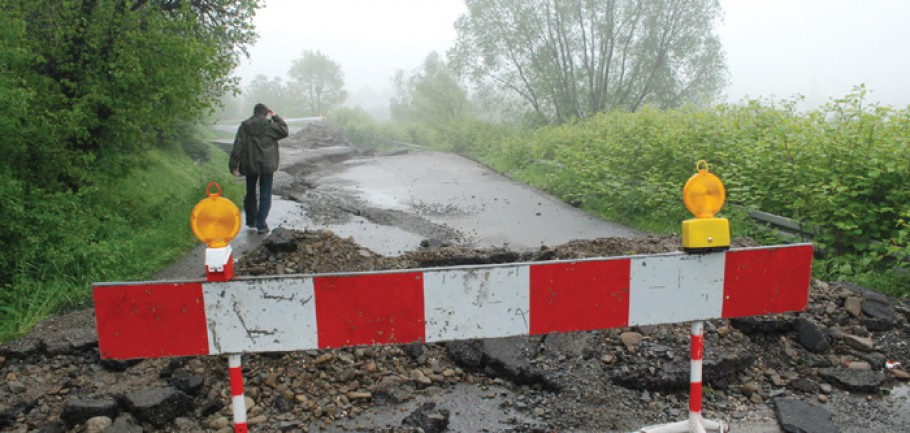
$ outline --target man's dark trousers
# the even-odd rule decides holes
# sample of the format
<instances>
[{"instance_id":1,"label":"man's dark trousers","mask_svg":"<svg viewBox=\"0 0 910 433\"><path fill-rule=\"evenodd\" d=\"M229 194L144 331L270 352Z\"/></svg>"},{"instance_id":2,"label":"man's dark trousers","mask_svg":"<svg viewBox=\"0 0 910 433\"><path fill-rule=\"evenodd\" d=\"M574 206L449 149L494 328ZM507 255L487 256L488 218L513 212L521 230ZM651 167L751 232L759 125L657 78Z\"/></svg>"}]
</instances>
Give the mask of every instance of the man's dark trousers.
<instances>
[{"instance_id":1,"label":"man's dark trousers","mask_svg":"<svg viewBox=\"0 0 910 433\"><path fill-rule=\"evenodd\" d=\"M273 173L268 174L252 175L246 175L246 195L244 201L244 208L246 216L246 224L251 227L254 223L257 229L268 229L267 220L271 205L271 201L273 177ZM256 187L258 181L259 187L258 201Z\"/></svg>"}]
</instances>

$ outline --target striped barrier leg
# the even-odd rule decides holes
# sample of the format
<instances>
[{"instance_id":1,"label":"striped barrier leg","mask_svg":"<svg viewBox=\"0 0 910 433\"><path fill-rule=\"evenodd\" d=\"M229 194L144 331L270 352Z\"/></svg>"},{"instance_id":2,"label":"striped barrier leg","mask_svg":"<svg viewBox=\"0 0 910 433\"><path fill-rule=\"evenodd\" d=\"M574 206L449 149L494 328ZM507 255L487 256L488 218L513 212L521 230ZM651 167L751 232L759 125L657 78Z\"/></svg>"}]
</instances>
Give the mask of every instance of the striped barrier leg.
<instances>
[{"instance_id":1,"label":"striped barrier leg","mask_svg":"<svg viewBox=\"0 0 910 433\"><path fill-rule=\"evenodd\" d=\"M248 431L246 416L246 407L244 393L241 360L241 354L230 354L228 357L230 385L232 400L232 407L234 418L234 429L235 433L247 433Z\"/></svg>"},{"instance_id":2,"label":"striped barrier leg","mask_svg":"<svg viewBox=\"0 0 910 433\"><path fill-rule=\"evenodd\" d=\"M704 351L704 321L693 321L691 327L690 387L689 400L689 420L674 423L641 428L640 433L698 433L717 432L722 433L728 431L724 423L717 421L703 419L701 414L702 406L702 363Z\"/></svg>"}]
</instances>

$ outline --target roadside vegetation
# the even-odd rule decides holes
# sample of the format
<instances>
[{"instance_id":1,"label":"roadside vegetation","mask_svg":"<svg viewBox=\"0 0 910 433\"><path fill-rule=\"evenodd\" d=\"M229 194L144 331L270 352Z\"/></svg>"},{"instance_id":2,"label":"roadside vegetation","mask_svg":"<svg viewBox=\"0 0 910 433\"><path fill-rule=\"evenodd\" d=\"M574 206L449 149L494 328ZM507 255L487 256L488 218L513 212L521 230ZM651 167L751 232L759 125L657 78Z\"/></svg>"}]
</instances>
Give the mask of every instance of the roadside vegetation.
<instances>
[{"instance_id":1,"label":"roadside vegetation","mask_svg":"<svg viewBox=\"0 0 910 433\"><path fill-rule=\"evenodd\" d=\"M245 48L255 37L249 22L260 2L251 0L145 1L0 1L0 163L0 299L0 341L24 334L38 320L68 308L90 305L90 284L97 281L133 280L151 275L194 244L188 225L189 211L205 194L206 183L216 179L236 198L223 156L196 137L195 121L218 105L221 95L235 88L237 79L230 76Z\"/></svg>"}]
</instances>

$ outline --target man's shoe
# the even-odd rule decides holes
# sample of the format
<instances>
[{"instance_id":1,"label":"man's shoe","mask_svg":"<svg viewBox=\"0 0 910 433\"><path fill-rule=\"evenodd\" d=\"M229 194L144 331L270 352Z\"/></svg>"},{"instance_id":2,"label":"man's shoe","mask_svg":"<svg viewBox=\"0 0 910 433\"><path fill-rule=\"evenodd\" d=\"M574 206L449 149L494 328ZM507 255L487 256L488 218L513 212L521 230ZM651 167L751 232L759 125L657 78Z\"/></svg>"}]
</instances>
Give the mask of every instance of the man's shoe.
<instances>
[{"instance_id":1,"label":"man's shoe","mask_svg":"<svg viewBox=\"0 0 910 433\"><path fill-rule=\"evenodd\" d=\"M271 230L267 227L262 227L257 229L257 234L265 234L269 232Z\"/></svg>"}]
</instances>

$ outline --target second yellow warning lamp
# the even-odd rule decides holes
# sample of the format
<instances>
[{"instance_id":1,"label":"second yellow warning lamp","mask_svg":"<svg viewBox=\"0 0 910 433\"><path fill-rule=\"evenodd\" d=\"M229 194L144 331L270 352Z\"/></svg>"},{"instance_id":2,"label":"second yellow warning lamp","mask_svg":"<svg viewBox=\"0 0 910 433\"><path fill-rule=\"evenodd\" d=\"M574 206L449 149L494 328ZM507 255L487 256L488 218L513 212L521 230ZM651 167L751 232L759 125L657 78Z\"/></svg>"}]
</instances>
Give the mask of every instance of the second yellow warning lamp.
<instances>
[{"instance_id":1,"label":"second yellow warning lamp","mask_svg":"<svg viewBox=\"0 0 910 433\"><path fill-rule=\"evenodd\" d=\"M683 190L683 198L686 208L696 217L682 222L682 245L685 252L708 252L728 249L730 245L730 228L728 219L713 217L723 207L725 199L725 187L718 177L708 172L708 164L703 160L699 160L696 167L697 171L686 183Z\"/></svg>"},{"instance_id":2,"label":"second yellow warning lamp","mask_svg":"<svg viewBox=\"0 0 910 433\"><path fill-rule=\"evenodd\" d=\"M235 204L226 198L222 197L222 190L219 184L212 181L206 188L207 197L201 200L192 210L190 223L192 231L197 238L208 246L205 256L206 273L209 281L226 281L233 278L233 265L232 250L229 243L240 231L241 218L239 210ZM214 194L211 190L213 186L218 189Z\"/></svg>"}]
</instances>

